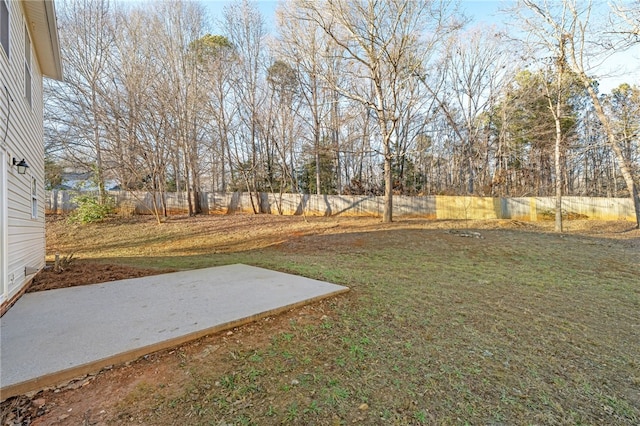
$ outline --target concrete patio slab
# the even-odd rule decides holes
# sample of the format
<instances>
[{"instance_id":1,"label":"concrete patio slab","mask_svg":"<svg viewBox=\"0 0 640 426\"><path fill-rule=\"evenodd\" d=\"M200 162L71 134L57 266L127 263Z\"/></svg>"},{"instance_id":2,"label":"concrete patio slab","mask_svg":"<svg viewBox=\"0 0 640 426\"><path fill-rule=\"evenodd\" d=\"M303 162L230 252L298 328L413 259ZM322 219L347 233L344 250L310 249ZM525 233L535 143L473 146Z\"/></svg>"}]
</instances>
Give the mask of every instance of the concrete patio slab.
<instances>
[{"instance_id":1,"label":"concrete patio slab","mask_svg":"<svg viewBox=\"0 0 640 426\"><path fill-rule=\"evenodd\" d=\"M237 264L91 285L26 294L0 319L0 400L60 383L99 370L104 367L132 360L144 355L308 303L347 291L346 287L260 268Z\"/></svg>"}]
</instances>

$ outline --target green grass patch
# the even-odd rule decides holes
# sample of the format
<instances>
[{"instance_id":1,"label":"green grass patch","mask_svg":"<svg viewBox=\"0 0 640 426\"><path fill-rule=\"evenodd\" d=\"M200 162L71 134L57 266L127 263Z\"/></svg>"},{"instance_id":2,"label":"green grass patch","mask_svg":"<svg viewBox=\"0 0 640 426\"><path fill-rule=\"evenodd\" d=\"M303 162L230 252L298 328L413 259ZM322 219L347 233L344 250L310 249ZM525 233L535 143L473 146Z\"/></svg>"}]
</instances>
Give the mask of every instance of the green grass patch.
<instances>
[{"instance_id":1,"label":"green grass patch","mask_svg":"<svg viewBox=\"0 0 640 426\"><path fill-rule=\"evenodd\" d=\"M282 323L261 325L269 338L226 342L225 355L207 363L193 356L183 366L194 373L173 397L142 398L143 389L136 389L127 401L126 415L155 424L233 424L595 424L631 425L640 423L640 337L640 254L638 237L623 239L579 234L561 235L512 229L480 229L484 239L461 238L430 227L428 222L407 222L365 230L357 226L336 228L326 221L301 225L307 235L293 235L287 226L267 239L268 230L243 229L232 242L226 235L223 242L196 239L196 247L186 245L182 236L173 251L143 246L172 241L174 229L158 225L137 244L121 235L140 235L146 223L117 224L118 242L105 241L109 253L82 244L84 228L75 230L67 240L56 240L81 256L143 267L187 269L241 262L350 286L350 292L324 304L323 312L312 311L310 318ZM103 241L94 234L109 231L110 224L91 225L91 241ZM227 218L226 227L232 228L234 218Z\"/></svg>"}]
</instances>

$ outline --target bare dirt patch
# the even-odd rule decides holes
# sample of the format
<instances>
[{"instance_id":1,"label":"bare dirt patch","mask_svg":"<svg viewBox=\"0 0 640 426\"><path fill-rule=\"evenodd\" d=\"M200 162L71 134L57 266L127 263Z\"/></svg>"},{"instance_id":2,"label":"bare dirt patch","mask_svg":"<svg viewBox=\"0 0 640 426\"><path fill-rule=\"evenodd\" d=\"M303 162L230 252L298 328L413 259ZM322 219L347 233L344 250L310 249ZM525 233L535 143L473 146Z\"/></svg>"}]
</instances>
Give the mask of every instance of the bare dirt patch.
<instances>
[{"instance_id":1,"label":"bare dirt patch","mask_svg":"<svg viewBox=\"0 0 640 426\"><path fill-rule=\"evenodd\" d=\"M171 269L162 269L164 270L139 268L122 265L97 263L84 260L73 261L60 272L55 271L52 264L48 264L46 268L35 276L26 293L101 283L131 278L135 278L176 271Z\"/></svg>"}]
</instances>

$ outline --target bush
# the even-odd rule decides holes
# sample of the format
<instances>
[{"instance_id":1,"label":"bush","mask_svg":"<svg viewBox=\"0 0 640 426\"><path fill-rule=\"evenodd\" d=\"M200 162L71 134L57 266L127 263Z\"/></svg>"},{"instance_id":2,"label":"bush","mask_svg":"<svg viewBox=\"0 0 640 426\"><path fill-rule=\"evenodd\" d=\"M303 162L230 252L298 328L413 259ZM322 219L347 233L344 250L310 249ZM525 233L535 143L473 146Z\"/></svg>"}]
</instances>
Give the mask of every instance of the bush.
<instances>
[{"instance_id":1,"label":"bush","mask_svg":"<svg viewBox=\"0 0 640 426\"><path fill-rule=\"evenodd\" d=\"M81 223L85 224L102 221L104 219L110 214L112 213L115 207L113 199L109 198L106 199L104 204L100 204L97 197L89 195L78 195L72 199L72 203L76 203L77 207L70 217L69 220L74 223Z\"/></svg>"}]
</instances>

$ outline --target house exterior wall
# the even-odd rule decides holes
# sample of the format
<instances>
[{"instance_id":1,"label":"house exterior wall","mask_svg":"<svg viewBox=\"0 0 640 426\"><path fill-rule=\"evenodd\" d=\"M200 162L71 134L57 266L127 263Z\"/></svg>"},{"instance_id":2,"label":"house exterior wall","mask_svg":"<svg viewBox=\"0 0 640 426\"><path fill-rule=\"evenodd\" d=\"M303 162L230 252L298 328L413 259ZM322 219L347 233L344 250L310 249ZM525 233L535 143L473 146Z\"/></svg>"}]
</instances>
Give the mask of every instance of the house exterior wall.
<instances>
[{"instance_id":1,"label":"house exterior wall","mask_svg":"<svg viewBox=\"0 0 640 426\"><path fill-rule=\"evenodd\" d=\"M4 185L0 190L0 289L1 312L5 311L9 304L22 292L38 270L45 265L44 179L43 89L41 68L32 41L30 45L31 81L31 105L25 96L25 28L32 40L32 29L27 26L23 2L0 0L8 6L9 16L9 56L0 45L0 160L4 163L0 170L0 180L4 176ZM18 161L24 159L29 167L26 174L19 174L13 163L14 158ZM32 187L35 183L36 206L33 212Z\"/></svg>"}]
</instances>

